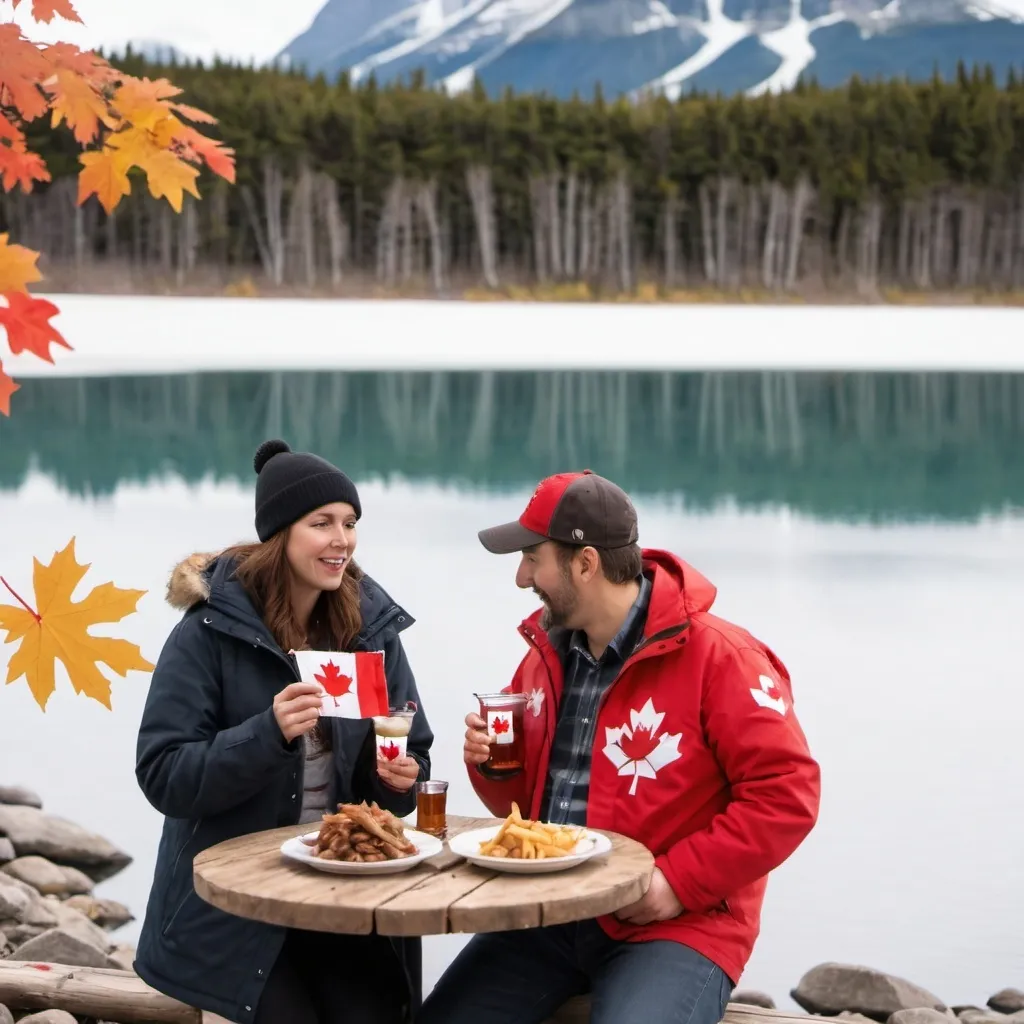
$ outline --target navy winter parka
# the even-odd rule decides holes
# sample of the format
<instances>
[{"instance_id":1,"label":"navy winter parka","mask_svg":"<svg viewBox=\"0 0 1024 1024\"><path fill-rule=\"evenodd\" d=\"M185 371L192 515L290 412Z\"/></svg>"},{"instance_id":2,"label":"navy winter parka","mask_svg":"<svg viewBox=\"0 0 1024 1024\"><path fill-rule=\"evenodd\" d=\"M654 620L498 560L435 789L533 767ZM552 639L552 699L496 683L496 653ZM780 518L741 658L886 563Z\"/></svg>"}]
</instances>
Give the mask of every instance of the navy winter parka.
<instances>
[{"instance_id":1,"label":"navy winter parka","mask_svg":"<svg viewBox=\"0 0 1024 1024\"><path fill-rule=\"evenodd\" d=\"M168 602L187 610L166 641L154 672L138 735L136 777L145 797L165 818L152 885L134 966L139 975L154 988L189 1005L247 1024L253 1019L264 986L283 944L287 929L241 918L213 908L193 891L193 860L200 851L232 837L298 823L302 804L304 759L301 739L286 743L273 715L274 695L299 677L295 664L278 646L224 560L197 554L176 568L168 590ZM408 741L408 752L420 763L420 779L429 779L432 736L399 635L414 620L367 576L361 582L363 627L354 649L384 651L388 695L392 707L413 700L419 708ZM329 807L341 802L373 801L401 817L415 808L415 788L403 794L383 786L376 773L376 754L371 721L330 718L334 771ZM402 939L392 943L410 984L410 1012L419 1007L421 979L419 939Z\"/></svg>"}]
</instances>

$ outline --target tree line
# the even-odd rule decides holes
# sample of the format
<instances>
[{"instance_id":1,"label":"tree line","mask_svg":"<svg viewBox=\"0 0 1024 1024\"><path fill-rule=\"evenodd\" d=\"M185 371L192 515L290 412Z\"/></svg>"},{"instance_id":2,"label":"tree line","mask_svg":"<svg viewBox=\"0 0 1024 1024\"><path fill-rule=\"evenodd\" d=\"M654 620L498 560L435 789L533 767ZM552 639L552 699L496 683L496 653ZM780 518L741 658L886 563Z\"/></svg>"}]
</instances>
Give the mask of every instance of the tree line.
<instances>
[{"instance_id":1,"label":"tree line","mask_svg":"<svg viewBox=\"0 0 1024 1024\"><path fill-rule=\"evenodd\" d=\"M877 295L882 289L1007 291L1024 287L1024 75L998 83L989 69L960 69L954 81L853 80L839 90L803 83L788 93L755 97L695 94L630 102L594 96L564 100L536 94L488 96L479 83L469 92L447 97L415 78L400 85L306 77L297 72L222 63L155 65L128 52L116 62L135 76L167 77L186 90L183 99L219 117L219 135L238 152L238 182L235 188L203 175L203 202L187 201L181 218L147 195L142 181L109 218L94 201L75 206L76 147L65 129L32 124L29 142L45 156L55 180L28 197L16 192L2 196L0 224L20 242L45 251L64 283L86 287L91 272L111 266L127 276L220 287L244 274L279 289L351 293L379 287L452 294L472 287L578 289L585 295L697 289L791 291L823 289Z\"/></svg>"},{"instance_id":2,"label":"tree line","mask_svg":"<svg viewBox=\"0 0 1024 1024\"><path fill-rule=\"evenodd\" d=\"M266 437L284 436L299 449L321 452L359 481L394 478L475 490L530 489L544 474L584 464L615 479L638 497L659 497L690 510L716 510L729 503L744 508L787 507L816 518L854 521L973 520L1024 505L1024 374L716 372L304 372L181 373L165 376L25 380L16 417L0 422L0 491L18 489L32 471L47 473L72 494L107 496L121 484L159 482L172 473L192 484L211 479L250 486L252 450Z\"/></svg>"}]
</instances>

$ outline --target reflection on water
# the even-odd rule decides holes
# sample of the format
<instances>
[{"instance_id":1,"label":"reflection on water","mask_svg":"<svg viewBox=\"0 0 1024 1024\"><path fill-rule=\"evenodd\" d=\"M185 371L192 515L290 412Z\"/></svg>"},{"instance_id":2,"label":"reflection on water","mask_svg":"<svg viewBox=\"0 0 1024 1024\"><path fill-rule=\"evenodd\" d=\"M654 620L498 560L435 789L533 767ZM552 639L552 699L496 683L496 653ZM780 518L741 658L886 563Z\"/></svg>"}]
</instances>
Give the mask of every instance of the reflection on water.
<instances>
[{"instance_id":1,"label":"reflection on water","mask_svg":"<svg viewBox=\"0 0 1024 1024\"><path fill-rule=\"evenodd\" d=\"M173 470L189 480L236 478L247 470L255 446L268 436L285 436L294 447L321 452L359 479L394 476L492 488L528 485L546 472L586 465L613 477L638 494L681 494L693 508L708 508L728 498L746 504L782 503L821 518L970 518L1024 504L1024 375L912 373L621 373L597 372L499 373L398 372L386 373L299 372L37 380L24 381L14 418L0 421L0 489L16 489L34 464L73 492L110 493L120 481L143 481Z\"/></svg>"}]
</instances>

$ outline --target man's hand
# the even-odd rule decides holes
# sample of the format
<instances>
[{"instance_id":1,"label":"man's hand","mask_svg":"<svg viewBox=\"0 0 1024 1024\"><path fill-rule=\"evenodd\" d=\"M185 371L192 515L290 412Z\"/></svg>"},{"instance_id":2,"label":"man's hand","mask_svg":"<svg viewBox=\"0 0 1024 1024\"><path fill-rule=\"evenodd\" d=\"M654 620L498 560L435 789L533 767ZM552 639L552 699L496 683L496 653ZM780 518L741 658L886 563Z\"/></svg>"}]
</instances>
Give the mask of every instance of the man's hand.
<instances>
[{"instance_id":1,"label":"man's hand","mask_svg":"<svg viewBox=\"0 0 1024 1024\"><path fill-rule=\"evenodd\" d=\"M382 782L390 788L400 792L406 792L411 789L416 782L420 771L419 763L411 756L406 755L391 761L377 760L377 773Z\"/></svg>"},{"instance_id":2,"label":"man's hand","mask_svg":"<svg viewBox=\"0 0 1024 1024\"><path fill-rule=\"evenodd\" d=\"M682 914L684 909L662 871L655 866L649 888L641 899L632 904L617 911L615 915L621 921L636 925L644 925L654 922L672 919Z\"/></svg>"},{"instance_id":3,"label":"man's hand","mask_svg":"<svg viewBox=\"0 0 1024 1024\"><path fill-rule=\"evenodd\" d=\"M490 758L490 744L493 738L488 734L486 721L477 714L471 713L465 717L466 728L464 747L464 760L467 765L481 765Z\"/></svg>"}]
</instances>

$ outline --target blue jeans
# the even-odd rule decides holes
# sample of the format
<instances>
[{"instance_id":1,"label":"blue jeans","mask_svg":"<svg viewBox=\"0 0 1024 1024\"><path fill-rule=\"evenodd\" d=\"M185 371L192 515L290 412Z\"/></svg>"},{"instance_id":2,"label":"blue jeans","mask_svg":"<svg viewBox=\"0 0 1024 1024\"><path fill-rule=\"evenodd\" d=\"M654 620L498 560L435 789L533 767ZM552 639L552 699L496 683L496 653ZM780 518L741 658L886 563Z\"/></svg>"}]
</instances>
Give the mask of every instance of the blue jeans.
<instances>
[{"instance_id":1,"label":"blue jeans","mask_svg":"<svg viewBox=\"0 0 1024 1024\"><path fill-rule=\"evenodd\" d=\"M733 985L721 969L697 952L676 942L660 940L640 943L617 942L608 937L594 920L564 925L479 935L471 940L444 973L416 1016L416 1024L541 1024L570 997L589 992L592 998L591 1024L717 1024L723 1018Z\"/></svg>"}]
</instances>

